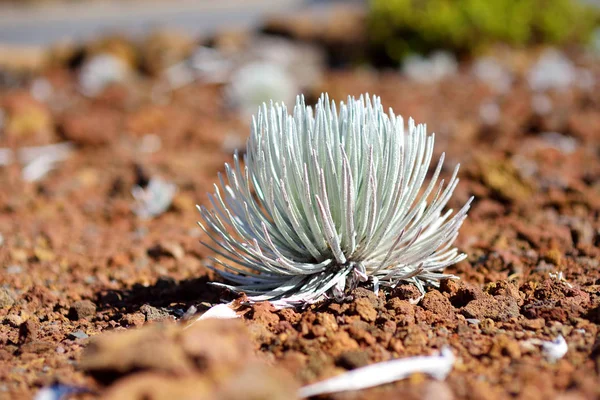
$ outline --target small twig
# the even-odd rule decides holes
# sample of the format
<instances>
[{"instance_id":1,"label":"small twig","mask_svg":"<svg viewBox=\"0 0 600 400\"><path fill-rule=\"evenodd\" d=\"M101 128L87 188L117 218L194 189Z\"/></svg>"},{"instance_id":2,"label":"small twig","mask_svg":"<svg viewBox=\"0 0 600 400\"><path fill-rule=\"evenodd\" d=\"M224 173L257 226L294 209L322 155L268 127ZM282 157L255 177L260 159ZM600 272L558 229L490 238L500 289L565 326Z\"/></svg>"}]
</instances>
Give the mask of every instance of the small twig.
<instances>
[{"instance_id":1,"label":"small twig","mask_svg":"<svg viewBox=\"0 0 600 400\"><path fill-rule=\"evenodd\" d=\"M415 373L423 373L440 380L445 379L452 369L455 361L455 357L449 347L444 347L439 355L407 358L378 363L353 370L343 374L326 380L302 387L299 391L299 398L305 398L325 394L364 389L404 379Z\"/></svg>"}]
</instances>

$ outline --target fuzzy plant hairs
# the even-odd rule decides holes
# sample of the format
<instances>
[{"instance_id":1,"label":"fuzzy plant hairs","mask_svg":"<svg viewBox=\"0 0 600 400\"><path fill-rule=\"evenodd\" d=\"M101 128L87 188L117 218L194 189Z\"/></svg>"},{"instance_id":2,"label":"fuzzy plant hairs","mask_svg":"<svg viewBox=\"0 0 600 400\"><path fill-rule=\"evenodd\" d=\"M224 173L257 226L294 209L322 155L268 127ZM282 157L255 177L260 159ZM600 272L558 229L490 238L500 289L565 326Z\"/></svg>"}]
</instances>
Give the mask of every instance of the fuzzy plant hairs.
<instances>
[{"instance_id":1,"label":"fuzzy plant hairs","mask_svg":"<svg viewBox=\"0 0 600 400\"><path fill-rule=\"evenodd\" d=\"M442 154L427 184L426 179L433 156L434 135L427 135L426 126L409 119L408 124L391 110L385 112L379 97L366 95L337 104L324 94L313 109L299 96L290 114L284 104L263 104L254 118L243 162L235 153L232 166L225 164L225 176L219 174L220 186L215 184L215 193L210 195L212 208L198 206L202 219L200 226L208 236L202 243L219 255L211 266L229 283L220 285L247 294L250 302L268 300L281 307L311 303L331 295L339 300L344 297L345 290L369 281L375 291L380 287L394 287L401 281L412 282L423 292L425 285L437 285L440 279L454 276L443 273L445 267L463 260L466 256L452 246L467 215L472 198L456 213L444 209L459 181L457 165L448 183L438 180L444 159Z\"/></svg>"}]
</instances>

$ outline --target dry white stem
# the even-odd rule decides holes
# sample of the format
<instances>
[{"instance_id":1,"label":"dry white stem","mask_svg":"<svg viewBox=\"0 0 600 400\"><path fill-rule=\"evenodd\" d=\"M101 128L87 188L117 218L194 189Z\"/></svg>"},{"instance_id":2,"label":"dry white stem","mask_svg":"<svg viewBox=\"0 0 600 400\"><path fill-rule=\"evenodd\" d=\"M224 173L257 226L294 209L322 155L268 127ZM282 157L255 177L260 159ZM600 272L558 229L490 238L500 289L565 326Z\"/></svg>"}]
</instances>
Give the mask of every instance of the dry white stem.
<instances>
[{"instance_id":1,"label":"dry white stem","mask_svg":"<svg viewBox=\"0 0 600 400\"><path fill-rule=\"evenodd\" d=\"M439 380L445 379L452 369L455 361L455 358L450 348L446 347L441 350L441 354L430 356L422 356L400 359L379 363L356 369L335 377L313 384L302 387L299 392L299 398L306 398L318 395L332 393L364 389L404 379L415 373L421 373L429 375Z\"/></svg>"}]
</instances>

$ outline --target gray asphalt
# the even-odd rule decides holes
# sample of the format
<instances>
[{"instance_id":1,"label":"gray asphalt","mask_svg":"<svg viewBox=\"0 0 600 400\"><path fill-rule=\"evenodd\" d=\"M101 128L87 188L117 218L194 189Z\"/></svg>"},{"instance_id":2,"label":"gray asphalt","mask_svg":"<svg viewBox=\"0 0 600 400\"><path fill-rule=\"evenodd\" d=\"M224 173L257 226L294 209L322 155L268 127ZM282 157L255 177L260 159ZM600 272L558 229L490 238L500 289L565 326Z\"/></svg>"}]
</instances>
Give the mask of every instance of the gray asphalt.
<instances>
[{"instance_id":1,"label":"gray asphalt","mask_svg":"<svg viewBox=\"0 0 600 400\"><path fill-rule=\"evenodd\" d=\"M181 30L195 36L209 34L218 29L252 27L267 15L274 13L288 14L305 6L307 2L302 0L174 0L158 1L122 0L117 2L103 2L60 3L28 8L4 5L0 6L0 44L9 45L21 45L44 46L66 39L70 40L83 41L95 36L112 32L118 32L133 36L142 35L156 28L168 28Z\"/></svg>"}]
</instances>

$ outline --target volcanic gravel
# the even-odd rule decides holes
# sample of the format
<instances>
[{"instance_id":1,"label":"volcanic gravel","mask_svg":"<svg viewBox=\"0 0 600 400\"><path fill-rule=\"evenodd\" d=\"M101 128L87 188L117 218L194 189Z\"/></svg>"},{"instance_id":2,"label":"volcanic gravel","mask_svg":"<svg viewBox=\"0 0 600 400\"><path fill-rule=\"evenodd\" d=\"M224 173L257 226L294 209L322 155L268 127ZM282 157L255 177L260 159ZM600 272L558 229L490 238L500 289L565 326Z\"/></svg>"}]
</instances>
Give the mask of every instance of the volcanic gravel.
<instances>
[{"instance_id":1,"label":"volcanic gravel","mask_svg":"<svg viewBox=\"0 0 600 400\"><path fill-rule=\"evenodd\" d=\"M471 195L477 197L456 244L469 258L447 270L461 280L443 280L439 289L430 288L422 299L414 286L402 284L390 292L373 293L372 288L357 288L346 302L324 301L304 309L276 310L268 303L249 306L236 303L240 321L200 321L183 330L179 321L190 320L190 314L235 296L208 283L218 278L203 266L210 253L198 243L204 233L194 225L199 216L194 204L209 204L206 194L232 154L225 142L228 137L247 138L248 123L226 107L221 86L196 82L175 91L156 94L153 77L111 87L95 98L86 98L77 91L74 72L60 66L42 75L54 88L49 100L37 101L26 88L1 88L0 101L6 113L1 147L17 148L69 140L77 146L73 154L37 183L23 182L19 164L0 168L0 398L31 398L41 387L57 382L92 389L81 398L132 398L291 399L297 387L372 363L402 357L431 354L449 344L458 360L445 382L417 374L404 381L366 390L322 396L333 399L551 399L591 399L600 397L600 232L600 91L576 88L546 94L553 107L547 114L536 113L526 81L519 77L509 93L498 95L463 68L458 74L435 84L409 82L397 72L329 71L316 93L327 90L334 100L367 92L381 96L384 106L428 124L428 131L436 133L436 153L446 152L447 160L443 173L447 177L456 163L461 162L460 183L449 205L457 210ZM146 220L136 217L131 189L157 175L179 186L171 207L161 216ZM561 335L567 340L568 353L556 362L545 357L536 339L550 341ZM493 125L481 120L480 105L491 101L498 105L499 117ZM600 63L578 58L598 78ZM148 135L161 142L158 152L146 149Z\"/></svg>"}]
</instances>

